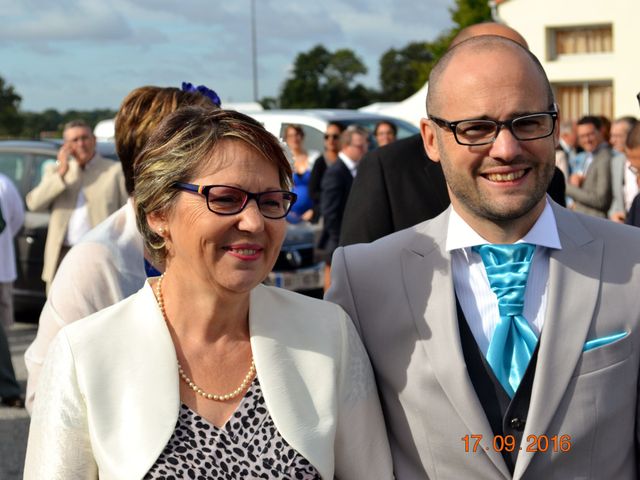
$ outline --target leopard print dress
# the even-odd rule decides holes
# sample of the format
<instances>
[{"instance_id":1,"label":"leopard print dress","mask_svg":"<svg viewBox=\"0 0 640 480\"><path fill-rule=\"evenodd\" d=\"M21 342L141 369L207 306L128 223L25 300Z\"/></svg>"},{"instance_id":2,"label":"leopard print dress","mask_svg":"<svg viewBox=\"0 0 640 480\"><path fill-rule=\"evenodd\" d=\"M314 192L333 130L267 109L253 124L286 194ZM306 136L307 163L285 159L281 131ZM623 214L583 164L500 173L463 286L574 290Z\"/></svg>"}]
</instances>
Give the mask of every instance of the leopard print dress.
<instances>
[{"instance_id":1,"label":"leopard print dress","mask_svg":"<svg viewBox=\"0 0 640 480\"><path fill-rule=\"evenodd\" d=\"M319 473L309 462L286 442L277 430L267 409L257 376L230 420L221 428L216 427L183 404L181 407L175 431L160 456L144 478L150 480L212 479L222 480L277 479L290 480L321 480Z\"/></svg>"}]
</instances>

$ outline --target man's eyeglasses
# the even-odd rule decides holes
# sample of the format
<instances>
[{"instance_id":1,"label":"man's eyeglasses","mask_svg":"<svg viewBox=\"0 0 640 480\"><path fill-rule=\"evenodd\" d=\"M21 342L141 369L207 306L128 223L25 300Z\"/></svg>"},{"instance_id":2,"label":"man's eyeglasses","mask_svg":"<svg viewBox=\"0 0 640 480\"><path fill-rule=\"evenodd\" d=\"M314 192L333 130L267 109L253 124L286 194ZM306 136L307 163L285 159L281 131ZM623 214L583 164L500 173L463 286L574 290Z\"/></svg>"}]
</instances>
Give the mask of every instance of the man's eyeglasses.
<instances>
[{"instance_id":1,"label":"man's eyeglasses","mask_svg":"<svg viewBox=\"0 0 640 480\"><path fill-rule=\"evenodd\" d=\"M223 185L199 185L180 182L175 182L173 188L194 192L203 195L206 200L208 209L212 212L221 215L234 215L240 213L247 205L251 199L255 200L260 212L265 218L274 219L279 219L286 216L297 199L297 195L293 192L281 190L269 191L254 193L235 187Z\"/></svg>"},{"instance_id":2,"label":"man's eyeglasses","mask_svg":"<svg viewBox=\"0 0 640 480\"><path fill-rule=\"evenodd\" d=\"M488 119L474 119L455 121L451 122L434 116L428 116L432 121L441 128L447 128L452 132L457 143L466 146L486 145L494 142L503 126L509 129L515 138L521 141L535 140L547 137L553 133L558 115L555 111L528 114L502 122Z\"/></svg>"},{"instance_id":3,"label":"man's eyeglasses","mask_svg":"<svg viewBox=\"0 0 640 480\"><path fill-rule=\"evenodd\" d=\"M339 139L340 135L338 134L324 134L324 139L326 140L331 139L335 140Z\"/></svg>"}]
</instances>

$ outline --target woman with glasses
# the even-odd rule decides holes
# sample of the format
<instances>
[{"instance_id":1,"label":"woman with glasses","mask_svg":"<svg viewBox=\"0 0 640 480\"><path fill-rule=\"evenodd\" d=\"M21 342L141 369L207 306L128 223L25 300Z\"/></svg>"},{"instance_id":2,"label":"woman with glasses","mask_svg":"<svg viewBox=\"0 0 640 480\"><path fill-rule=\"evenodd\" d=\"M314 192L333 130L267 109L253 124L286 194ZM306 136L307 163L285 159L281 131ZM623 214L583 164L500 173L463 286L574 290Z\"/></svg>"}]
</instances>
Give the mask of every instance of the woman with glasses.
<instances>
[{"instance_id":1,"label":"woman with glasses","mask_svg":"<svg viewBox=\"0 0 640 480\"><path fill-rule=\"evenodd\" d=\"M279 143L259 123L237 112L190 107L176 111L161 124L135 162L137 224L147 248L165 267L164 275L150 279L139 292L117 304L62 329L51 347L41 378L35 404L26 459L25 478L224 478L333 479L392 478L390 456L380 407L368 359L349 318L336 305L260 284L273 266L285 235L285 217L297 199L291 191L291 167Z\"/></svg>"}]
</instances>

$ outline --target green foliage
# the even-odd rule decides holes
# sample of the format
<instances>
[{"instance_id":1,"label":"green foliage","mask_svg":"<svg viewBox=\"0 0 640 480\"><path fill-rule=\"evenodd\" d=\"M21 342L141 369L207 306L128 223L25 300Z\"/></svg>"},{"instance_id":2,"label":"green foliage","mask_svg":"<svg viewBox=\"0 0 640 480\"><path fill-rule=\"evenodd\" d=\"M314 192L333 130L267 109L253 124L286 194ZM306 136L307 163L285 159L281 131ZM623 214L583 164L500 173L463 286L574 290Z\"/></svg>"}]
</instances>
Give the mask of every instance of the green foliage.
<instances>
[{"instance_id":1,"label":"green foliage","mask_svg":"<svg viewBox=\"0 0 640 480\"><path fill-rule=\"evenodd\" d=\"M263 98L259 100L260 105L266 110L275 109L279 108L279 102L278 98L269 96L267 97L263 97Z\"/></svg>"},{"instance_id":2,"label":"green foliage","mask_svg":"<svg viewBox=\"0 0 640 480\"><path fill-rule=\"evenodd\" d=\"M451 29L442 33L434 40L430 42L411 42L399 50L391 49L384 53L380 60L380 69L381 99L385 101L397 101L405 99L423 86L436 62L444 55L452 40L459 31L470 25L491 20L491 10L486 0L455 0L455 6L449 9L454 25Z\"/></svg>"},{"instance_id":3,"label":"green foliage","mask_svg":"<svg viewBox=\"0 0 640 480\"><path fill-rule=\"evenodd\" d=\"M41 113L27 112L23 112L21 115L24 120L23 130L17 135L23 138L34 138L47 137L60 138L65 124L70 121L78 119L83 119L92 129L100 121L105 119L114 118L117 112L116 110L106 109L99 109L83 111L71 110L61 113L54 109L48 109Z\"/></svg>"},{"instance_id":4,"label":"green foliage","mask_svg":"<svg viewBox=\"0 0 640 480\"><path fill-rule=\"evenodd\" d=\"M296 58L291 75L285 82L280 93L280 107L285 108L357 108L371 102L371 93L367 88L359 84L354 84L356 77L367 72L366 67L351 49L339 49L332 53L321 45L317 45L306 52L299 53Z\"/></svg>"},{"instance_id":5,"label":"green foliage","mask_svg":"<svg viewBox=\"0 0 640 480\"><path fill-rule=\"evenodd\" d=\"M450 8L451 17L456 25L454 35L460 30L470 25L492 20L491 11L487 0L455 0L455 8Z\"/></svg>"},{"instance_id":6,"label":"green foliage","mask_svg":"<svg viewBox=\"0 0 640 480\"><path fill-rule=\"evenodd\" d=\"M411 95L421 88L428 79L428 75L432 66L434 57L430 42L412 42L398 50L392 48L385 52L380 59L380 73L381 97L386 101L400 101Z\"/></svg>"},{"instance_id":7,"label":"green foliage","mask_svg":"<svg viewBox=\"0 0 640 480\"><path fill-rule=\"evenodd\" d=\"M13 136L17 135L21 132L23 120L19 113L19 106L22 99L20 95L16 93L13 86L6 84L4 79L0 76L0 136Z\"/></svg>"}]
</instances>

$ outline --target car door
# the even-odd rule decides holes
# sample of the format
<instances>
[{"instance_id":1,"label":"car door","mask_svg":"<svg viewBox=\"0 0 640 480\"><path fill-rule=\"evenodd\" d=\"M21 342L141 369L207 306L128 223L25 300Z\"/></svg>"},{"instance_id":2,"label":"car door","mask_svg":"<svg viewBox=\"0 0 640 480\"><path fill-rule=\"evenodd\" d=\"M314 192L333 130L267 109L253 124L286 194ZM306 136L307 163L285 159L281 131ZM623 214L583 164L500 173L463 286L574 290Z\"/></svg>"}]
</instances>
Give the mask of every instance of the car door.
<instances>
[{"instance_id":1,"label":"car door","mask_svg":"<svg viewBox=\"0 0 640 480\"><path fill-rule=\"evenodd\" d=\"M14 296L16 309L30 308L37 309L41 307L45 300L45 286L40 277L42 272L46 235L50 214L46 213L29 212L25 207L26 212L24 225L17 235L15 241L17 269L18 276L14 284ZM27 193L39 183L45 163L56 161L56 151L35 153L24 149L0 151L0 171L12 179L24 200Z\"/></svg>"}]
</instances>

